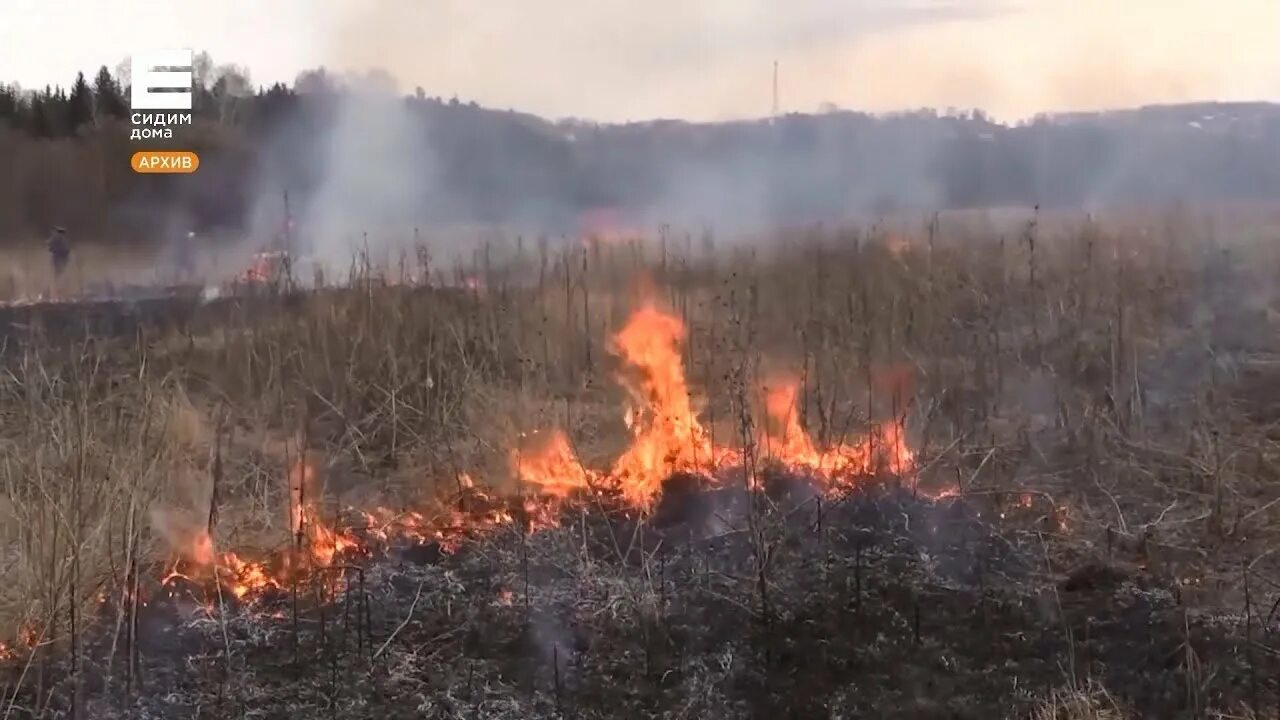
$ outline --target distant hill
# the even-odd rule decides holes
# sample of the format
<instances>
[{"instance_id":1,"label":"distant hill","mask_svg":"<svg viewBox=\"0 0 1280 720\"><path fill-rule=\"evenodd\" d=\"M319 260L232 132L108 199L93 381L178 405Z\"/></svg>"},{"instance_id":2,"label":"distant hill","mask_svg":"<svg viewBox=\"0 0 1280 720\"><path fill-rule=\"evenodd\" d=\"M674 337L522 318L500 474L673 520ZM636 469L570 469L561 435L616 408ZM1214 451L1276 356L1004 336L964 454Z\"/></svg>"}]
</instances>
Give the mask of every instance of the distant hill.
<instances>
[{"instance_id":1,"label":"distant hill","mask_svg":"<svg viewBox=\"0 0 1280 720\"><path fill-rule=\"evenodd\" d=\"M0 176L0 237L43 232L51 224L64 224L81 233L126 234L170 232L172 227L243 228L256 226L277 210L285 191L296 211L354 225L377 222L398 227L451 223L515 223L552 232L577 232L586 217L617 217L622 224L654 226L657 222L754 225L829 220L890 211L1038 205L1049 208L1089 208L1130 203L1249 201L1280 199L1280 105L1264 103L1205 103L1052 115L1014 126L993 122L980 112L946 114L928 110L879 116L848 111L721 123L693 123L671 120L612 125L570 120L560 121L424 96L349 103L350 93L329 88L304 93L279 85L238 99L202 89L197 98L198 128L183 130L175 143L201 152L201 170L191 177L138 176L128 171L127 119L100 115L58 130L58 93L47 95L38 114L0 96L0 155L13 158L14 172Z\"/></svg>"}]
</instances>

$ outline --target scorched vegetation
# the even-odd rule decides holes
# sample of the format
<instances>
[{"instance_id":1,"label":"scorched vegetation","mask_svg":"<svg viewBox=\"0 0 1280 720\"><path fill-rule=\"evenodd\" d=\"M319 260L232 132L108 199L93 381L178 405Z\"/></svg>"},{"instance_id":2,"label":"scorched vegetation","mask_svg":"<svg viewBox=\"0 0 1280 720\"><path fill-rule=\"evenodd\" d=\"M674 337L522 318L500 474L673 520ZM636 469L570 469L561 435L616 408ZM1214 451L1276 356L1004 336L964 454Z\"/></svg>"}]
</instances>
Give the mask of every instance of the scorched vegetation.
<instances>
[{"instance_id":1,"label":"scorched vegetation","mask_svg":"<svg viewBox=\"0 0 1280 720\"><path fill-rule=\"evenodd\" d=\"M1184 221L1123 233L1085 221L1051 230L1034 222L1007 238L950 231L934 220L907 236L868 230L813 231L746 248L671 236L627 243L491 243L465 268L358 268L340 287L148 306L6 310L0 381L0 548L4 717L305 717L366 718L699 717L1252 717L1277 711L1277 501L1275 243L1201 237Z\"/></svg>"}]
</instances>

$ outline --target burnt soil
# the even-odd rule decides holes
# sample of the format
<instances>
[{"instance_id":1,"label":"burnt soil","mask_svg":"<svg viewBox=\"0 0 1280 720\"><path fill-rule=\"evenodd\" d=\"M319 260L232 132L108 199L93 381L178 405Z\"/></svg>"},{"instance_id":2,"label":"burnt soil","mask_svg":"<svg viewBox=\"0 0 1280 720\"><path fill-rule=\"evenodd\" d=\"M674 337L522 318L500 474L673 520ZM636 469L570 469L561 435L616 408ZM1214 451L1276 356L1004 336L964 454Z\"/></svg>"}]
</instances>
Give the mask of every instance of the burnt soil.
<instances>
[{"instance_id":1,"label":"burnt soil","mask_svg":"<svg viewBox=\"0 0 1280 720\"><path fill-rule=\"evenodd\" d=\"M623 717L860 718L1025 718L1051 689L1098 679L1137 718L1203 717L1207 708L1274 707L1279 666L1264 606L1245 614L1189 609L1177 589L1138 568L1096 558L1059 568L1048 561L1059 538L1052 509L995 497L931 500L887 484L828 501L773 483L773 499L702 489L694 478L673 479L655 515L646 521L596 500L565 512L560 527L527 534L515 525L465 543L451 555L434 546L394 547L375 559L353 559L342 590L330 597L318 585L302 586L244 607L175 585L169 598L153 600L140 616L136 647L113 640L109 626L80 651L82 718L611 718ZM31 665L10 717L68 717L76 692L66 652ZM763 542L753 542L746 509L757 505ZM202 605L225 606L212 616ZM769 547L762 564L755 547Z\"/></svg>"}]
</instances>

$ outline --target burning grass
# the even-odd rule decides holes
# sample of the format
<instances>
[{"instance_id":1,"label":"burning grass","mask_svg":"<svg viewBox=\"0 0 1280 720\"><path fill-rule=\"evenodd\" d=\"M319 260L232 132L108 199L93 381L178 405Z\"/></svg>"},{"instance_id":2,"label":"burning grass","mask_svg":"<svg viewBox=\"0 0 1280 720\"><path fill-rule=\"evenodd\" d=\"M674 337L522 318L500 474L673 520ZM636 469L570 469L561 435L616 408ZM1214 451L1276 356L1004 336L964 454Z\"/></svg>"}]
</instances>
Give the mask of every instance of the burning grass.
<instances>
[{"instance_id":1,"label":"burning grass","mask_svg":"<svg viewBox=\"0 0 1280 720\"><path fill-rule=\"evenodd\" d=\"M452 291L361 274L348 289L216 301L159 323L138 318L126 335L35 334L4 348L0 440L5 449L0 609L6 617L10 717L76 710L81 717L277 711L500 717L758 715L936 717L960 704L973 717L1073 712L1072 706L1164 717L1275 704L1272 660L1276 441L1256 405L1269 391L1274 331L1265 248L1237 247L1251 262L1205 259L1175 234L1114 237L1093 225L1048 238L1033 223L1018 242L949 236L934 226L918 237L853 233L780 240L774 252L697 252L673 242L647 261L639 244L496 248L456 274L479 282ZM1093 689L1072 700L1057 688L1106 688L1115 708ZM619 290L642 268L651 279L633 294ZM1151 636L1143 650L1125 650L1138 631Z\"/></svg>"},{"instance_id":2,"label":"burning grass","mask_svg":"<svg viewBox=\"0 0 1280 720\"><path fill-rule=\"evenodd\" d=\"M160 584L203 585L208 605L216 590L244 603L323 574L332 594L343 584L342 573L331 572L351 559L376 557L387 543L432 543L453 552L465 538L519 522L527 531L556 526L563 502L595 496L617 498L611 503L646 516L672 476L697 477L710 488L737 477L745 488L758 489L755 476L745 473L745 448L716 446L693 411L678 344L685 334L682 321L646 300L611 341L624 369L617 375L631 402L624 415L633 441L606 472L583 467L564 432L555 428L511 450L512 472L524 493L503 498L475 488L468 474L459 475L461 494L452 504L458 509L430 518L421 511L396 514L384 508L347 508L345 515L364 518L359 528L339 527L325 518L318 501L323 495L314 461L302 456L286 472L289 548L265 559L247 560L234 551L217 552L208 527L169 532L177 558ZM901 431L901 418L887 422L864 440L819 450L797 421L796 382L784 380L767 389L766 417L782 422L780 432L767 428L749 444L764 443L763 459L785 473L802 472L821 492L843 492L884 469L903 480L915 463Z\"/></svg>"}]
</instances>

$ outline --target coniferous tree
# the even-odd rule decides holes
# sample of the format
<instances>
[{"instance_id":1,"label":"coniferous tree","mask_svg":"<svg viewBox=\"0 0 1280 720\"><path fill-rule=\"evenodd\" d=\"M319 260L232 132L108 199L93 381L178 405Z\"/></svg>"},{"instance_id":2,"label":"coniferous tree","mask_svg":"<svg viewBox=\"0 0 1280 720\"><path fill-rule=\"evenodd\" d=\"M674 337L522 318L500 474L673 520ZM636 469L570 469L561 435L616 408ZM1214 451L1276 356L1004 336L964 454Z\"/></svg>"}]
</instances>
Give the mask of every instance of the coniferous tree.
<instances>
[{"instance_id":1,"label":"coniferous tree","mask_svg":"<svg viewBox=\"0 0 1280 720\"><path fill-rule=\"evenodd\" d=\"M66 135L68 130L68 99L65 91L61 86L54 88L46 85L42 99L44 122L47 128L47 137L58 137Z\"/></svg>"},{"instance_id":2,"label":"coniferous tree","mask_svg":"<svg viewBox=\"0 0 1280 720\"><path fill-rule=\"evenodd\" d=\"M252 87L249 82L247 70L233 65L225 65L217 68L214 72L217 78L211 87L209 95L218 121L223 124L231 124L237 121L239 108L245 99L253 95Z\"/></svg>"},{"instance_id":3,"label":"coniferous tree","mask_svg":"<svg viewBox=\"0 0 1280 720\"><path fill-rule=\"evenodd\" d=\"M94 119L94 96L82 72L78 73L67 102L67 129L72 135L81 127L92 123Z\"/></svg>"},{"instance_id":4,"label":"coniferous tree","mask_svg":"<svg viewBox=\"0 0 1280 720\"><path fill-rule=\"evenodd\" d=\"M18 89L8 85L0 85L0 120L16 127L21 120L22 101Z\"/></svg>"},{"instance_id":5,"label":"coniferous tree","mask_svg":"<svg viewBox=\"0 0 1280 720\"><path fill-rule=\"evenodd\" d=\"M29 131L34 137L43 139L51 137L53 133L52 123L49 116L47 95L42 94L33 94L30 101Z\"/></svg>"},{"instance_id":6,"label":"coniferous tree","mask_svg":"<svg viewBox=\"0 0 1280 720\"><path fill-rule=\"evenodd\" d=\"M122 90L105 65L102 65L98 72L94 84L94 93L96 104L96 115L99 120L110 118L124 118L127 113Z\"/></svg>"}]
</instances>

